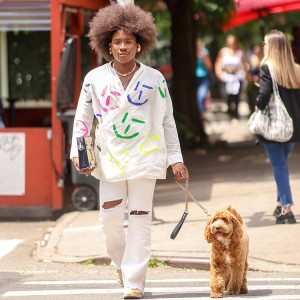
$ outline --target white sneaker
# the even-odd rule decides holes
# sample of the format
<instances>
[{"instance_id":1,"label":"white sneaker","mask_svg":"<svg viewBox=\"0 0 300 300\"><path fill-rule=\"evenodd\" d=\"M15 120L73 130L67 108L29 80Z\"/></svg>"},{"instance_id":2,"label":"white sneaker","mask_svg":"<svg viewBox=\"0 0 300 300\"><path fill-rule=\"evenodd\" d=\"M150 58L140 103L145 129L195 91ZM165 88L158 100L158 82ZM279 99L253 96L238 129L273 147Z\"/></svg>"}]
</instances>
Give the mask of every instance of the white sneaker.
<instances>
[{"instance_id":1,"label":"white sneaker","mask_svg":"<svg viewBox=\"0 0 300 300\"><path fill-rule=\"evenodd\" d=\"M126 290L123 296L124 299L142 299L143 297L143 292L141 290L137 289L129 289L127 290Z\"/></svg>"},{"instance_id":2,"label":"white sneaker","mask_svg":"<svg viewBox=\"0 0 300 300\"><path fill-rule=\"evenodd\" d=\"M122 275L122 271L119 269L117 269L115 273L116 279L118 283L121 287L124 287L123 279Z\"/></svg>"}]
</instances>

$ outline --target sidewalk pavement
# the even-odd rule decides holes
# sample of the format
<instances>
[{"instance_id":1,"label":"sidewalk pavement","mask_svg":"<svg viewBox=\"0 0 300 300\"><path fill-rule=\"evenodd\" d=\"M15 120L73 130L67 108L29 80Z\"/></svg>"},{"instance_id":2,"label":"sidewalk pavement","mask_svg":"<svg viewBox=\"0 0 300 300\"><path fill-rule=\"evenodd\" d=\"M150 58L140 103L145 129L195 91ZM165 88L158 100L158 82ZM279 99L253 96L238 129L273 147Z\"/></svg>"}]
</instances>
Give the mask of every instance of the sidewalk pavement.
<instances>
[{"instance_id":1,"label":"sidewalk pavement","mask_svg":"<svg viewBox=\"0 0 300 300\"><path fill-rule=\"evenodd\" d=\"M254 139L248 131L246 118L241 119L237 124L232 124L221 111L209 112L206 128L212 142L221 141L227 141L216 146L214 150L207 152L203 149L185 152L184 159L190 173L190 179L189 190L201 204L211 213L230 204L235 207L244 219L244 226L250 237L249 270L292 272L300 272L300 240L297 235L300 230L300 146L296 145L289 159L290 179L294 202L293 210L298 223L290 224L276 225L272 214L276 206L276 187L271 169L262 145L258 146L254 145ZM168 174L167 180L158 180L154 198L152 234L152 257L168 260L168 265L175 267L195 268L209 271L209 261L210 245L204 240L204 229L208 217L191 199L189 203L189 214L178 235L175 240L170 239L170 234L181 217L184 210L184 192L173 182L171 173ZM95 264L109 264L110 260L106 255L104 238L99 225L99 211L93 211L81 212L75 211L63 215L47 233L35 253L36 259L46 261L69 262L80 262L95 258Z\"/></svg>"}]
</instances>

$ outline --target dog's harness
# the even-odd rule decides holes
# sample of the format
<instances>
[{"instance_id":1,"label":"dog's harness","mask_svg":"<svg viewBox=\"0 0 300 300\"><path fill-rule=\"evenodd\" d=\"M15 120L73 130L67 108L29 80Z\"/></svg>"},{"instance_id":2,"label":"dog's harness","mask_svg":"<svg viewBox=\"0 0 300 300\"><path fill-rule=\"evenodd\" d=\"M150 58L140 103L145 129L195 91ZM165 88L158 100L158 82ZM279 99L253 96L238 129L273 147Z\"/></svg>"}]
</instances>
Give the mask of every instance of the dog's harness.
<instances>
[{"instance_id":1,"label":"dog's harness","mask_svg":"<svg viewBox=\"0 0 300 300\"><path fill-rule=\"evenodd\" d=\"M182 186L179 182L175 181L180 188L185 192L185 209L183 214L180 220L176 226L171 234L170 238L173 239L175 239L183 224L189 212L188 209L188 197L189 197L202 209L205 214L209 217L212 215L210 214L209 214L207 209L202 206L188 190L189 184L189 180L188 178L185 182L185 187Z\"/></svg>"}]
</instances>

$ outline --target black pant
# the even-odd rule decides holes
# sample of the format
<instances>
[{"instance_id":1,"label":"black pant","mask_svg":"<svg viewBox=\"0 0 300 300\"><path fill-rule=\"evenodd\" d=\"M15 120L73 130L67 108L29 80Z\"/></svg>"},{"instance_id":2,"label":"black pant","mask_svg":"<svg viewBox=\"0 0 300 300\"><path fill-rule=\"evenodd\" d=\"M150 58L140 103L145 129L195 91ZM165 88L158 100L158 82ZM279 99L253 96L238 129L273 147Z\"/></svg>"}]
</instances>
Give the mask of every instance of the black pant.
<instances>
[{"instance_id":1,"label":"black pant","mask_svg":"<svg viewBox=\"0 0 300 300\"><path fill-rule=\"evenodd\" d=\"M238 105L240 100L240 96L242 88L242 81L240 81L240 86L239 93L235 95L233 94L229 94L227 95L227 99L228 111L231 117L234 118L238 119L239 118L238 113Z\"/></svg>"}]
</instances>

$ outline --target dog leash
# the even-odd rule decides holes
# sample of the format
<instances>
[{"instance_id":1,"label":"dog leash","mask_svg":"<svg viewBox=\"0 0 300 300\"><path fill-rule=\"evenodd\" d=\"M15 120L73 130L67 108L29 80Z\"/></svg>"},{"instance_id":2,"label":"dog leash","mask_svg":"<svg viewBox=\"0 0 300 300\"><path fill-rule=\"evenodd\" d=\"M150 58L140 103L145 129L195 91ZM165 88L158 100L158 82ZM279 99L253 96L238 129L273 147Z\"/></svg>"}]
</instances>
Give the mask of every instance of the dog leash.
<instances>
[{"instance_id":1,"label":"dog leash","mask_svg":"<svg viewBox=\"0 0 300 300\"><path fill-rule=\"evenodd\" d=\"M188 178L185 182L185 187L182 186L182 184L176 181L175 181L180 188L185 192L185 209L183 214L180 220L176 226L171 234L170 238L173 239L175 239L181 228L189 212L188 209L188 197L189 197L202 209L205 214L209 217L211 216L206 208L203 207L188 190L189 184L189 180Z\"/></svg>"}]
</instances>

